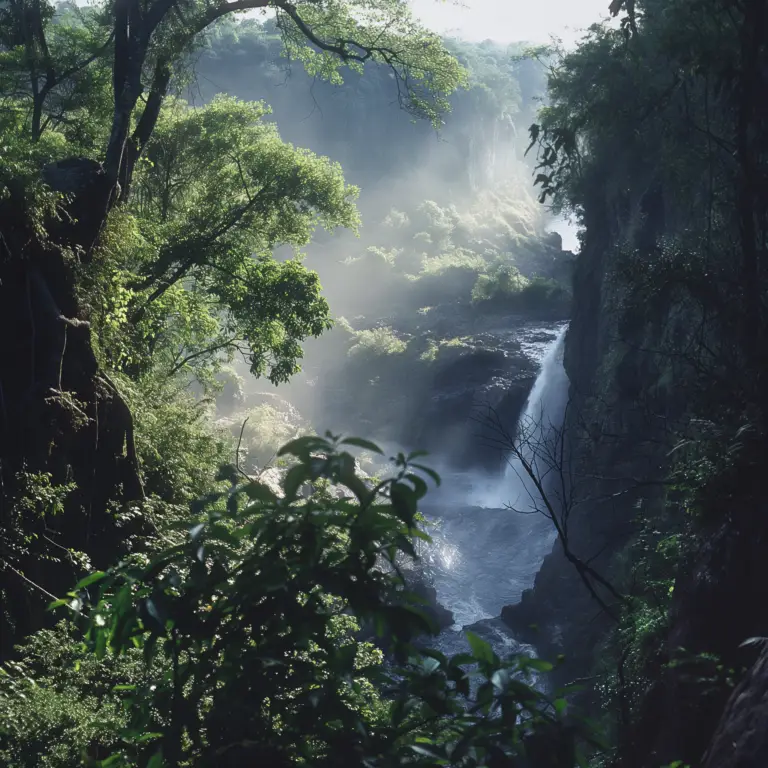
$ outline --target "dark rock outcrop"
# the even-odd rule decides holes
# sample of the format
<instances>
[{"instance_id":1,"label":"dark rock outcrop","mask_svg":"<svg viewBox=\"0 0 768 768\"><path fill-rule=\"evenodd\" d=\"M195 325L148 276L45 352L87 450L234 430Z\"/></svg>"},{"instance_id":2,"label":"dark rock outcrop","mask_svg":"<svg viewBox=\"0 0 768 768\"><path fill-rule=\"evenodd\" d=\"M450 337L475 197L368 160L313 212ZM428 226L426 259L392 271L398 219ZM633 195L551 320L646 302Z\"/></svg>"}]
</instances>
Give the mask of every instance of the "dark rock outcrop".
<instances>
[{"instance_id":1,"label":"dark rock outcrop","mask_svg":"<svg viewBox=\"0 0 768 768\"><path fill-rule=\"evenodd\" d=\"M768 763L768 650L764 650L757 662L731 695L703 762L703 768L764 768Z\"/></svg>"},{"instance_id":2,"label":"dark rock outcrop","mask_svg":"<svg viewBox=\"0 0 768 768\"><path fill-rule=\"evenodd\" d=\"M626 764L646 767L678 760L694 765L699 764L730 695L729 678L738 679L754 660L755 647L742 644L750 637L768 636L768 615L760 608L768 603L768 509L751 507L742 499L743 508L728 521L698 538L702 543L680 570L670 614L670 626L664 649L666 664L645 697L628 749L635 757ZM734 705L744 685L768 685L764 675L766 665L764 659L745 679L731 698L729 708L734 709L726 730L736 738L739 726L748 727L749 721L737 713L743 712L743 703ZM768 765L767 762L721 763L746 767ZM710 756L708 766L722 765ZM762 726L768 732L767 717ZM722 754L722 743L715 753ZM749 738L745 731L739 738ZM763 718L768 710L765 704Z\"/></svg>"},{"instance_id":3,"label":"dark rock outcrop","mask_svg":"<svg viewBox=\"0 0 768 768\"><path fill-rule=\"evenodd\" d=\"M425 602L421 608L441 631L454 625L454 617L452 612L439 603L437 593L434 587L417 574L413 573L406 575L408 589Z\"/></svg>"}]
</instances>

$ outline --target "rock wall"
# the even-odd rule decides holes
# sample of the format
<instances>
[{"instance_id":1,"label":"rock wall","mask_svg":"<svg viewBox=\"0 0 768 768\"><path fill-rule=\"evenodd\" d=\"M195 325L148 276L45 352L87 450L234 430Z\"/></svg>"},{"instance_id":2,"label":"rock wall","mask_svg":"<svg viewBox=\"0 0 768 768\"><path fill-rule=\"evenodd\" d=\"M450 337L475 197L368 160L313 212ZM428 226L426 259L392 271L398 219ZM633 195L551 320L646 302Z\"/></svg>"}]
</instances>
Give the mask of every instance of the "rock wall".
<instances>
[{"instance_id":1,"label":"rock wall","mask_svg":"<svg viewBox=\"0 0 768 768\"><path fill-rule=\"evenodd\" d=\"M720 723L704 759L703 768L760 768L768 764L768 729L765 725L768 721L768 651L764 650L758 661L737 688L729 700Z\"/></svg>"},{"instance_id":2,"label":"rock wall","mask_svg":"<svg viewBox=\"0 0 768 768\"><path fill-rule=\"evenodd\" d=\"M703 504L694 525L685 509L676 507L667 482L671 449L691 425L688 400L695 377L688 362L660 351L674 348L673 340L687 339L699 325L695 308L680 295L666 294L654 306L634 307L622 273L621 247L642 247L686 226L681 214L650 179L636 186L644 191L619 209L609 206L602 191L597 191L585 210L586 240L577 261L573 281L573 316L566 341L565 364L571 385L567 423L569 482L577 500L568 523L568 544L572 553L626 590L626 561L631 559L641 517L651 521L675 514L686 532L685 555L678 568L666 625L652 664L645 670L629 725L621 735L617 765L623 768L656 768L679 760L690 766L765 765L763 730L766 659L760 660L725 707L734 686L754 661L754 647L741 647L747 637L768 635L768 510L759 481L768 457L764 446L745 435L736 467ZM615 625L590 594L558 543L519 604L504 608L502 619L546 658L564 653L566 659L555 674L556 685L594 675ZM620 606L606 590L594 587L618 614ZM585 695L582 704L598 708L599 698Z\"/></svg>"},{"instance_id":3,"label":"rock wall","mask_svg":"<svg viewBox=\"0 0 768 768\"><path fill-rule=\"evenodd\" d=\"M573 499L561 513L567 518L569 552L610 580L614 557L632 537L638 506L656 503L661 487L654 484L663 476L669 441L666 430L674 405L658 393L658 382L665 375L657 360L641 351L657 343L663 324L640 323L629 329L624 316L625 289L612 259L616 241L643 237L645 229L659 225L648 217L639 229L631 213L619 218L601 195L596 195L585 214L586 238L573 271L573 315L566 338L564 364L571 384L565 429L568 458L555 472L564 475ZM612 621L593 598L559 541L542 566L532 590L525 593L520 604L506 607L501 617L521 635L521 639L534 644L544 656L565 655L565 662L557 669L557 683L565 683L589 673ZM591 579L593 587L608 604L616 603L612 595ZM647 393L657 392L651 403Z\"/></svg>"}]
</instances>

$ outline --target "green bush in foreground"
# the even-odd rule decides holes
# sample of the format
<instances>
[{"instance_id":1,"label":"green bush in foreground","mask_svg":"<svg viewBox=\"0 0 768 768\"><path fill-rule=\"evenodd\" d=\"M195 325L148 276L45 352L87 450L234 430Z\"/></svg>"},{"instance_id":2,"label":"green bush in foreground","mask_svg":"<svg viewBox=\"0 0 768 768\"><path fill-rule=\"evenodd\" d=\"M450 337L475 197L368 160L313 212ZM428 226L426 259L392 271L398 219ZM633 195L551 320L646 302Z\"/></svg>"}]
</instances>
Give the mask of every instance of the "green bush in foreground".
<instances>
[{"instance_id":1,"label":"green bush in foreground","mask_svg":"<svg viewBox=\"0 0 768 768\"><path fill-rule=\"evenodd\" d=\"M469 635L472 652L449 659L437 651L415 649L416 638L436 632L406 588L397 564L416 557L414 541L429 539L419 528L417 506L435 473L401 454L394 459L395 475L370 488L356 475L354 458L345 448L355 446L380 453L375 445L356 439L327 438L302 437L284 446L280 453L296 460L282 482L282 498L258 481L241 482L231 467L229 493L213 494L193 505L185 542L160 551L151 561L128 560L84 579L66 599L86 616L88 661L114 667L115 659L143 654L146 675L131 674L129 683L112 688L125 698L125 717L112 717L112 734L88 733L103 746L89 751L93 755L121 740L101 766L439 766L573 766L589 732L567 715L565 698L546 696L530 685L531 672L550 670L551 665L520 655L501 660L482 639ZM383 664L381 650L363 638L384 637L392 661ZM39 743L40 765L66 765L46 758ZM303 493L312 483L324 487L321 492ZM346 498L329 492L328 487L346 490ZM14 693L5 682L6 706ZM9 765L32 765L21 759Z\"/></svg>"}]
</instances>

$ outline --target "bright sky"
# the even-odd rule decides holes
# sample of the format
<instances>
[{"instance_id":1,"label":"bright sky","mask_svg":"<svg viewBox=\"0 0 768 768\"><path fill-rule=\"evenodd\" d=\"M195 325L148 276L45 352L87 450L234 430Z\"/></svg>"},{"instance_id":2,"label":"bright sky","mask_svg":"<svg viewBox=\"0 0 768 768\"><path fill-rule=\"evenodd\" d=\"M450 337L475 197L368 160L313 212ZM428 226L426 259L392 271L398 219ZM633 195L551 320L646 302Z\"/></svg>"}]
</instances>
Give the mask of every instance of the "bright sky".
<instances>
[{"instance_id":1,"label":"bright sky","mask_svg":"<svg viewBox=\"0 0 768 768\"><path fill-rule=\"evenodd\" d=\"M500 42L524 41L533 43L548 42L551 35L561 38L566 45L571 44L580 37L580 30L608 15L609 0L410 0L415 14L427 26L441 33L445 33L471 41L490 39Z\"/></svg>"}]
</instances>

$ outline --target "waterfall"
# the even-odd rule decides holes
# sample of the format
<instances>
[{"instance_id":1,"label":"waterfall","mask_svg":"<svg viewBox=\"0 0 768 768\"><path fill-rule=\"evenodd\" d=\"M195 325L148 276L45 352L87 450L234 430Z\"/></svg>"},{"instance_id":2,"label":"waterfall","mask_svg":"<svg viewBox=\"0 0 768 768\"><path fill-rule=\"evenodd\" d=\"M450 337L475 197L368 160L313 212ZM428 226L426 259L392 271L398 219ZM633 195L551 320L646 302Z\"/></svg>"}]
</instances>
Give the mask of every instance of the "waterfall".
<instances>
[{"instance_id":1,"label":"waterfall","mask_svg":"<svg viewBox=\"0 0 768 768\"><path fill-rule=\"evenodd\" d=\"M567 402L569 382L564 368L563 357L567 324L560 329L556 339L547 351L542 361L541 368L526 402L524 412L521 421L539 420L543 413L545 425L553 426L559 428L563 418Z\"/></svg>"},{"instance_id":2,"label":"waterfall","mask_svg":"<svg viewBox=\"0 0 768 768\"><path fill-rule=\"evenodd\" d=\"M439 527L433 536L434 543L427 558L434 568L436 588L440 602L455 614L456 628L499 616L503 606L517 602L523 590L531 587L543 559L551 550L555 536L551 522L539 514L518 514L506 505L525 512L534 510L535 491L518 461L511 458L504 474L492 480L487 476L475 478L468 493L454 486L454 493L439 516ZM544 354L540 370L519 421L518 430L528 430L533 455L549 443L562 426L568 395L568 380L563 367L564 341L567 327L563 327ZM461 642L454 631L441 636L447 648ZM538 458L524 450L525 458Z\"/></svg>"},{"instance_id":3,"label":"waterfall","mask_svg":"<svg viewBox=\"0 0 768 768\"><path fill-rule=\"evenodd\" d=\"M521 439L520 449L524 459L542 472L546 471L548 460L547 451L553 449L553 444L561 431L567 403L569 383L563 364L563 357L567 325L560 330L556 339L547 351L542 361L541 368L526 402L523 413L516 427L516 438ZM504 482L499 490L504 494L513 489L527 494L535 492L518 459L511 456L504 474ZM513 503L514 508L520 508L508 498L505 503Z\"/></svg>"}]
</instances>

